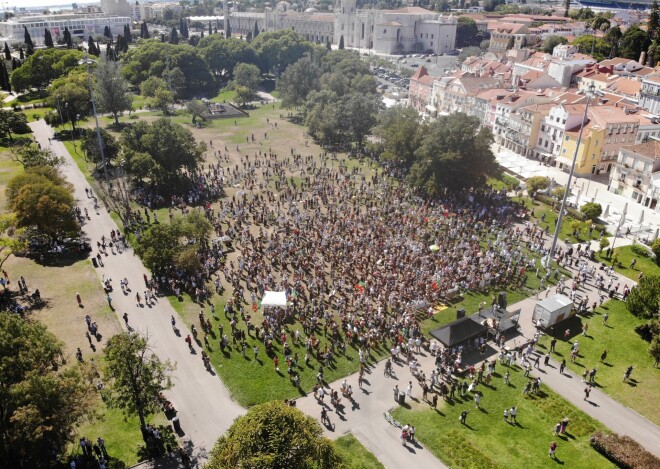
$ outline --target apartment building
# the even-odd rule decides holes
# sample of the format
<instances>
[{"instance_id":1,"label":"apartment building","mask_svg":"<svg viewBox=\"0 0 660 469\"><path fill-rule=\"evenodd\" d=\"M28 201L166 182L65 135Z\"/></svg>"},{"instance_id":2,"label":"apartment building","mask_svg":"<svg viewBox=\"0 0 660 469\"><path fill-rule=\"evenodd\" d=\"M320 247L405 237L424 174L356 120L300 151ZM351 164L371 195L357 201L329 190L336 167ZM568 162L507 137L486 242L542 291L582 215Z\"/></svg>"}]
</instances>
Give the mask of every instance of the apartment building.
<instances>
[{"instance_id":1,"label":"apartment building","mask_svg":"<svg viewBox=\"0 0 660 469\"><path fill-rule=\"evenodd\" d=\"M616 162L612 170L608 189L612 192L628 197L637 203L654 210L660 210L658 203L660 196L660 143L656 140L649 140L648 142L620 149Z\"/></svg>"}]
</instances>

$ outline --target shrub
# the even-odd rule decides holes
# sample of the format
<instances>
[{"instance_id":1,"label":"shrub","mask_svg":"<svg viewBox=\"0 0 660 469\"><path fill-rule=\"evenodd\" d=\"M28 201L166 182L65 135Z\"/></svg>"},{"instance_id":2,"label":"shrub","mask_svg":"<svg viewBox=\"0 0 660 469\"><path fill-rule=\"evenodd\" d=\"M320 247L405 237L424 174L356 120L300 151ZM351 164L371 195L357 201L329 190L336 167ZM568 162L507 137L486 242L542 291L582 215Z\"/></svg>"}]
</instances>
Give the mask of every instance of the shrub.
<instances>
[{"instance_id":1,"label":"shrub","mask_svg":"<svg viewBox=\"0 0 660 469\"><path fill-rule=\"evenodd\" d=\"M525 180L528 189L528 193L533 197L540 190L548 188L550 184L550 179L546 177L540 176L533 176Z\"/></svg>"},{"instance_id":2,"label":"shrub","mask_svg":"<svg viewBox=\"0 0 660 469\"><path fill-rule=\"evenodd\" d=\"M649 275L642 278L638 284L631 290L626 302L626 307L630 313L637 317L644 318L652 318L658 311L660 303L660 276Z\"/></svg>"},{"instance_id":3,"label":"shrub","mask_svg":"<svg viewBox=\"0 0 660 469\"><path fill-rule=\"evenodd\" d=\"M602 213L602 206L598 203L589 202L581 206L580 210L584 215L588 219L594 220L599 217Z\"/></svg>"},{"instance_id":4,"label":"shrub","mask_svg":"<svg viewBox=\"0 0 660 469\"><path fill-rule=\"evenodd\" d=\"M660 460L629 437L616 434L604 434L601 432L596 432L590 438L590 443L593 448L619 467L626 469L652 469L660 467Z\"/></svg>"},{"instance_id":5,"label":"shrub","mask_svg":"<svg viewBox=\"0 0 660 469\"><path fill-rule=\"evenodd\" d=\"M538 201L542 202L552 207L557 201L553 198L553 197L542 194L536 194L535 197Z\"/></svg>"},{"instance_id":6,"label":"shrub","mask_svg":"<svg viewBox=\"0 0 660 469\"><path fill-rule=\"evenodd\" d=\"M658 238L652 243L651 248L652 252L654 253L656 262L660 265L660 238Z\"/></svg>"},{"instance_id":7,"label":"shrub","mask_svg":"<svg viewBox=\"0 0 660 469\"><path fill-rule=\"evenodd\" d=\"M558 199L558 200L562 200L565 194L566 189L562 186L559 186L552 190L552 195Z\"/></svg>"},{"instance_id":8,"label":"shrub","mask_svg":"<svg viewBox=\"0 0 660 469\"><path fill-rule=\"evenodd\" d=\"M633 244L631 247L631 251L635 254L639 256L645 257L649 257L650 255L649 251L645 248L642 246L638 244Z\"/></svg>"}]
</instances>

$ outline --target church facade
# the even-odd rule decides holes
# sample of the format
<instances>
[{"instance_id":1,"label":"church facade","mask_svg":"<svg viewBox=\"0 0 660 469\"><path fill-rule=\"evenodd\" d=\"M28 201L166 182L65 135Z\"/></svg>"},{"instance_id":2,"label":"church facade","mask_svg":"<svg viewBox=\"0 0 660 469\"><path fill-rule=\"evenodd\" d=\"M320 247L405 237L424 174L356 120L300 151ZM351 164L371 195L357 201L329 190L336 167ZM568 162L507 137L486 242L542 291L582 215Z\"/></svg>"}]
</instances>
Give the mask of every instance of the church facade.
<instances>
[{"instance_id":1,"label":"church facade","mask_svg":"<svg viewBox=\"0 0 660 469\"><path fill-rule=\"evenodd\" d=\"M337 46L343 41L345 47L368 50L383 54L397 54L409 52L448 53L455 49L457 21L453 16L446 16L418 7L407 7L395 10L357 9L356 0L341 0L334 13L321 13L311 9L305 12L290 11L288 2L280 1L274 9L268 8L263 13L249 12L235 12L230 14L231 30L233 34L246 35L253 30L256 22L259 31L269 31L283 29L293 29L310 41L324 44L328 42Z\"/></svg>"}]
</instances>

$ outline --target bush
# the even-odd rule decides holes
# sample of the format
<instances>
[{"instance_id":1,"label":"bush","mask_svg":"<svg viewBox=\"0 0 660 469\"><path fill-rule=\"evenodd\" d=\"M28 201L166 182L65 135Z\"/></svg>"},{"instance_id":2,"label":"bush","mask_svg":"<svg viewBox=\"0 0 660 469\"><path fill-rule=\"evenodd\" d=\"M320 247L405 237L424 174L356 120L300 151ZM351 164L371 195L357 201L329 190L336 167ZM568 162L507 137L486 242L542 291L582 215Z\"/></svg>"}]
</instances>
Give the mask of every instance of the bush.
<instances>
[{"instance_id":1,"label":"bush","mask_svg":"<svg viewBox=\"0 0 660 469\"><path fill-rule=\"evenodd\" d=\"M619 467L626 469L652 469L660 467L660 460L629 437L616 434L604 434L601 432L596 432L590 438L590 443L593 448Z\"/></svg>"},{"instance_id":2,"label":"bush","mask_svg":"<svg viewBox=\"0 0 660 469\"><path fill-rule=\"evenodd\" d=\"M541 202L542 202L552 207L553 207L556 202L557 202L553 197L541 194L536 194L534 198Z\"/></svg>"},{"instance_id":3,"label":"bush","mask_svg":"<svg viewBox=\"0 0 660 469\"><path fill-rule=\"evenodd\" d=\"M660 265L660 238L658 238L652 243L651 248L652 252L654 253L656 262Z\"/></svg>"},{"instance_id":4,"label":"bush","mask_svg":"<svg viewBox=\"0 0 660 469\"><path fill-rule=\"evenodd\" d=\"M650 319L658 313L660 302L660 276L649 275L642 278L638 284L631 290L626 302L626 306L629 312L637 317Z\"/></svg>"},{"instance_id":5,"label":"bush","mask_svg":"<svg viewBox=\"0 0 660 469\"><path fill-rule=\"evenodd\" d=\"M584 215L588 219L594 220L599 217L602 213L602 207L599 203L588 202L581 207L580 210Z\"/></svg>"},{"instance_id":6,"label":"bush","mask_svg":"<svg viewBox=\"0 0 660 469\"><path fill-rule=\"evenodd\" d=\"M649 257L650 255L649 251L644 247L638 244L633 244L631 247L631 251L635 254L639 256L645 257Z\"/></svg>"},{"instance_id":7,"label":"bush","mask_svg":"<svg viewBox=\"0 0 660 469\"><path fill-rule=\"evenodd\" d=\"M550 179L546 177L540 176L533 176L526 179L527 189L529 194L533 197L539 190L546 189L550 186Z\"/></svg>"}]
</instances>

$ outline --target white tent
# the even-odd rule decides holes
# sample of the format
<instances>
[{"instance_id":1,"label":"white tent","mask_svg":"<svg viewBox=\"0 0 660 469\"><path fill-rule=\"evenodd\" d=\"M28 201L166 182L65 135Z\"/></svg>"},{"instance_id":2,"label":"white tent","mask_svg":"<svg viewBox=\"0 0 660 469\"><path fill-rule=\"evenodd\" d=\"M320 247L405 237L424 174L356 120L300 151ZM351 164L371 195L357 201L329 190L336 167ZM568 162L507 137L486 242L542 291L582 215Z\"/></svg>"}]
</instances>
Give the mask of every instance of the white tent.
<instances>
[{"instance_id":1,"label":"white tent","mask_svg":"<svg viewBox=\"0 0 660 469\"><path fill-rule=\"evenodd\" d=\"M271 306L278 307L286 307L287 303L286 292L284 291L266 291L262 299L261 303L263 307Z\"/></svg>"}]
</instances>

